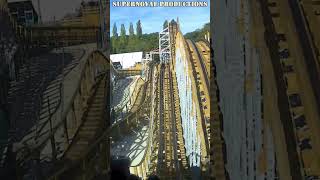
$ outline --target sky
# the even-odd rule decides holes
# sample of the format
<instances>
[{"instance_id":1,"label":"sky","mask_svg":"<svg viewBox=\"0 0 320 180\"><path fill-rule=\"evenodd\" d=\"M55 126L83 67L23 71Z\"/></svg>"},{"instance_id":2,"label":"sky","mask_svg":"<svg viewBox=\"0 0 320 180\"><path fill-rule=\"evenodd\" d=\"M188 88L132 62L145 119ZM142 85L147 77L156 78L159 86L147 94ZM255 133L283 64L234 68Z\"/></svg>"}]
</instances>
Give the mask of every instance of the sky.
<instances>
[{"instance_id":1,"label":"sky","mask_svg":"<svg viewBox=\"0 0 320 180\"><path fill-rule=\"evenodd\" d=\"M190 32L202 27L206 23L210 21L210 0L197 0L200 1L208 1L208 7L112 7L112 1L152 1L150 0L110 0L110 21L111 19L110 27L111 31L114 23L116 23L119 31L121 24L125 24L127 32L131 21L136 27L136 23L140 18L142 25L143 33L159 32L165 20L170 20L179 18L181 29L183 33ZM76 9L80 7L81 0L32 0L33 4L35 7L36 11L38 11L38 1L40 2L42 17L42 21L53 21L55 16L56 20L61 18L67 13L74 13ZM163 1L198 1L196 0L160 0ZM16 1L18 0L8 0L8 2ZM153 0L156 1L161 1L159 0ZM84 0L89 1L91 0Z\"/></svg>"},{"instance_id":2,"label":"sky","mask_svg":"<svg viewBox=\"0 0 320 180\"><path fill-rule=\"evenodd\" d=\"M61 18L67 13L74 13L76 8L79 8L82 0L36 0L32 0L34 6L37 12L38 12L38 1L40 2L41 11L42 19L44 22L47 21L53 21L55 16L56 20L57 20ZM17 1L19 0L8 0L8 2L12 2Z\"/></svg>"},{"instance_id":3,"label":"sky","mask_svg":"<svg viewBox=\"0 0 320 180\"><path fill-rule=\"evenodd\" d=\"M122 1L120 0L111 0L110 7L110 34L112 34L113 23L116 23L118 31L118 34L120 34L120 30L121 24L124 24L128 33L129 26L132 21L135 30L136 22L140 19L141 21L143 33L159 32L161 29L165 20L170 20L179 18L181 30L183 34L190 32L203 27L204 24L210 22L210 1L206 0L197 0L200 1L206 1L209 5L206 7L113 7L112 4L113 1ZM180 0L183 1L197 1L195 0ZM179 1L177 0L167 0L170 1ZM124 0L127 1L134 1L132 0ZM136 1L142 1L140 0L133 0ZM149 0L143 0L146 1L151 1Z\"/></svg>"}]
</instances>

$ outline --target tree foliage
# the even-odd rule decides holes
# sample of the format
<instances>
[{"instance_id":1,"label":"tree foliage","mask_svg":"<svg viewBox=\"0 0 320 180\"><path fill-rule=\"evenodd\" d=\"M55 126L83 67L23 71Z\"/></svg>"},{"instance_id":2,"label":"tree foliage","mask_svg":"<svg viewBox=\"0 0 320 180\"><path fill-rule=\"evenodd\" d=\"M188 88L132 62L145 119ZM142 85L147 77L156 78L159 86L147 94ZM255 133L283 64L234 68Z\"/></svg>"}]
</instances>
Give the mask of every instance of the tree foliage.
<instances>
[{"instance_id":1,"label":"tree foliage","mask_svg":"<svg viewBox=\"0 0 320 180\"><path fill-rule=\"evenodd\" d=\"M158 38L159 34L157 33L152 33L148 34L143 34L139 39L136 35L132 36L133 37L127 35L127 38L128 40L126 44L119 43L119 41L115 40L115 37L111 37L111 45L112 49L111 50L111 54L125 53L132 52L136 52L140 51L147 52L158 48Z\"/></svg>"},{"instance_id":2,"label":"tree foliage","mask_svg":"<svg viewBox=\"0 0 320 180\"><path fill-rule=\"evenodd\" d=\"M114 23L112 32L113 36L114 37L118 37L117 28L116 23Z\"/></svg>"},{"instance_id":3,"label":"tree foliage","mask_svg":"<svg viewBox=\"0 0 320 180\"><path fill-rule=\"evenodd\" d=\"M126 32L125 25L123 24L121 24L121 28L120 35L121 37L125 37L126 36Z\"/></svg>"},{"instance_id":4,"label":"tree foliage","mask_svg":"<svg viewBox=\"0 0 320 180\"><path fill-rule=\"evenodd\" d=\"M204 40L205 36L206 33L209 32L210 32L210 23L206 23L201 29L198 29L192 32L190 32L185 34L185 38L190 39L196 42L197 41Z\"/></svg>"},{"instance_id":5,"label":"tree foliage","mask_svg":"<svg viewBox=\"0 0 320 180\"><path fill-rule=\"evenodd\" d=\"M127 38L125 26L124 24L121 24L120 37L120 41L119 39L120 43L120 46L123 46L127 44Z\"/></svg>"},{"instance_id":6,"label":"tree foliage","mask_svg":"<svg viewBox=\"0 0 320 180\"><path fill-rule=\"evenodd\" d=\"M136 33L139 39L142 35L142 27L141 22L142 21L138 20L136 29Z\"/></svg>"},{"instance_id":7,"label":"tree foliage","mask_svg":"<svg viewBox=\"0 0 320 180\"><path fill-rule=\"evenodd\" d=\"M168 21L166 19L163 25L163 29L167 28L168 26Z\"/></svg>"},{"instance_id":8,"label":"tree foliage","mask_svg":"<svg viewBox=\"0 0 320 180\"><path fill-rule=\"evenodd\" d=\"M129 36L131 36L131 38L134 34L134 28L132 23L130 23L129 32Z\"/></svg>"},{"instance_id":9,"label":"tree foliage","mask_svg":"<svg viewBox=\"0 0 320 180\"><path fill-rule=\"evenodd\" d=\"M120 37L116 37L116 36L111 37L111 54L125 53L132 52L142 51L145 52L153 50L158 48L158 39L159 35L158 33L142 34L142 30L141 23L139 20L137 23L137 27L136 36L133 31L133 26L131 22L130 24L129 31L129 35L126 35L124 25L122 26L121 24L121 30ZM138 35L140 31L141 35L139 37ZM138 29L141 28L140 30Z\"/></svg>"}]
</instances>

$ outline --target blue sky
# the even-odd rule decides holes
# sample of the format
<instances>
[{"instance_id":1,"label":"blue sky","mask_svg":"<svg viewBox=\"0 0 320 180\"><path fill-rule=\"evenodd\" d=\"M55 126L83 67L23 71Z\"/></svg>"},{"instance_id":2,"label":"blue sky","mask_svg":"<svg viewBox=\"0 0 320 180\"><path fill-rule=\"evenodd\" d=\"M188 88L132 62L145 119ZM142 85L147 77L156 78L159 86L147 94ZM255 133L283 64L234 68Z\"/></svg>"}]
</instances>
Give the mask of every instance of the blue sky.
<instances>
[{"instance_id":1,"label":"blue sky","mask_svg":"<svg viewBox=\"0 0 320 180\"><path fill-rule=\"evenodd\" d=\"M126 30L128 34L129 26L131 21L136 28L136 23L139 19L141 20L143 33L159 32L161 29L165 20L170 20L179 18L181 30L184 34L195 30L202 27L206 23L210 21L210 0L197 0L200 1L206 1L209 5L206 7L113 7L112 4L113 1L121 1L119 0L111 0L110 7L110 21L111 35L112 33L113 24L115 23L117 24L118 34L120 34L120 30L121 24L125 24ZM144 1L142 0L120 0L123 1ZM163 1L180 1L178 0L160 0ZM198 1L196 0L180 0L183 1ZM149 0L143 0L146 1L151 1Z\"/></svg>"}]
</instances>

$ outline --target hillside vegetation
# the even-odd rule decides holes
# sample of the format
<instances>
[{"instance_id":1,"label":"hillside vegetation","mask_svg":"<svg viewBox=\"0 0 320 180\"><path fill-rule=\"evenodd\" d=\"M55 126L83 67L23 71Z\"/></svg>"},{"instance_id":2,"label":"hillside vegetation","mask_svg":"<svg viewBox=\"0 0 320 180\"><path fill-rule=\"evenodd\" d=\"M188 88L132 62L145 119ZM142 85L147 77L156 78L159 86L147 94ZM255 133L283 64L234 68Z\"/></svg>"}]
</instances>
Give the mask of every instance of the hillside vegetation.
<instances>
[{"instance_id":1,"label":"hillside vegetation","mask_svg":"<svg viewBox=\"0 0 320 180\"><path fill-rule=\"evenodd\" d=\"M146 52L153 50L158 48L159 38L159 32L147 34L143 34L140 19L136 24L135 32L132 22L131 24L130 22L130 26L127 34L124 24L121 24L120 33L118 36L118 31L117 26L115 23L113 26L111 41L111 54L115 54L133 52L141 51ZM209 23L206 23L202 28L185 34L185 38L195 41L203 40L207 32L210 31L210 27ZM163 27L165 27L169 24L166 20L163 25Z\"/></svg>"},{"instance_id":2,"label":"hillside vegetation","mask_svg":"<svg viewBox=\"0 0 320 180\"><path fill-rule=\"evenodd\" d=\"M185 38L188 39L193 40L195 42L202 40L204 40L205 36L206 33L209 32L210 32L210 25L211 24L207 23L200 29L198 29L192 32L187 33L185 34Z\"/></svg>"},{"instance_id":3,"label":"hillside vegetation","mask_svg":"<svg viewBox=\"0 0 320 180\"><path fill-rule=\"evenodd\" d=\"M112 33L111 42L111 54L126 53L131 52L144 51L144 52L153 50L158 48L158 38L159 34L157 33L143 34L140 20L139 20L136 25L136 33L134 33L133 23L130 23L129 33L128 34L130 35L127 35L126 30L124 24L121 25L120 33L120 37L117 32L117 28L116 24L114 24Z\"/></svg>"}]
</instances>

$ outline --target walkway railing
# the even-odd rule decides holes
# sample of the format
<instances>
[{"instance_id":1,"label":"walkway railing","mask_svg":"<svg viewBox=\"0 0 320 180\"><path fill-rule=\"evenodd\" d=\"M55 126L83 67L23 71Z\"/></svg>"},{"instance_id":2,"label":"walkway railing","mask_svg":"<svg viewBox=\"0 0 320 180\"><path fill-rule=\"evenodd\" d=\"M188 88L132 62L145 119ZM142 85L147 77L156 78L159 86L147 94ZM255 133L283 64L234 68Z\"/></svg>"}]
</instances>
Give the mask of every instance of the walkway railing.
<instances>
[{"instance_id":1,"label":"walkway railing","mask_svg":"<svg viewBox=\"0 0 320 180\"><path fill-rule=\"evenodd\" d=\"M65 103L59 108L63 108L60 120L54 124L52 124L52 131L42 138L38 140L40 142L31 147L28 145L23 147L17 151L18 159L18 164L22 165L25 162L29 160L35 156L39 156L45 147L49 147L52 153L52 159L58 158L63 155L64 150L70 145L78 127L79 127L83 119L82 118L88 107L87 108L89 98L91 97L95 89L95 85L97 84L98 76L105 75L109 70L109 63L107 57L103 55L100 51L93 51L83 63L79 65L80 71L80 77L77 81L76 88L69 101ZM59 147L53 147L56 145L61 144L62 141L62 145Z\"/></svg>"},{"instance_id":2,"label":"walkway railing","mask_svg":"<svg viewBox=\"0 0 320 180\"><path fill-rule=\"evenodd\" d=\"M74 176L81 177L84 179L90 179L98 173L105 172L109 171L107 166L109 161L108 156L109 158L108 151L109 142L107 138L108 134L107 128L108 124L104 126L102 132L104 133L98 137L96 141L88 146L88 149L82 154L81 154L79 159L75 161L68 161L64 158L61 159L61 163L63 163L63 166L56 169L49 179L62 179L69 178ZM105 83L104 87L106 88L104 92L104 97L106 98L108 87L109 82L106 78L100 77L96 85L101 83ZM106 119L107 113L103 113L101 119L102 121ZM96 89L92 95L90 101L93 101L94 96ZM96 172L95 166L100 168L99 172ZM72 141L69 147L75 145ZM83 116L83 120L85 120L86 116L87 115ZM101 76L105 76L107 74L101 74ZM107 101L104 101L104 105L106 105ZM76 132L79 133L79 131Z\"/></svg>"},{"instance_id":3,"label":"walkway railing","mask_svg":"<svg viewBox=\"0 0 320 180\"><path fill-rule=\"evenodd\" d=\"M151 113L149 121L149 130L147 142L146 150L141 161L137 165L133 166L130 167L130 172L139 176L139 177L146 178L149 172L152 155L153 143L153 137L155 117L154 113L156 102L155 104L156 99L156 95L155 97L156 91L156 76L153 76L156 74L154 70L153 75L149 76L150 78L150 84L152 84L152 86L150 88L151 91L149 95L151 99ZM150 72L153 70L152 68ZM154 79L151 80L151 77L152 78Z\"/></svg>"}]
</instances>

